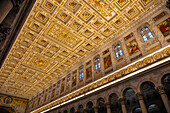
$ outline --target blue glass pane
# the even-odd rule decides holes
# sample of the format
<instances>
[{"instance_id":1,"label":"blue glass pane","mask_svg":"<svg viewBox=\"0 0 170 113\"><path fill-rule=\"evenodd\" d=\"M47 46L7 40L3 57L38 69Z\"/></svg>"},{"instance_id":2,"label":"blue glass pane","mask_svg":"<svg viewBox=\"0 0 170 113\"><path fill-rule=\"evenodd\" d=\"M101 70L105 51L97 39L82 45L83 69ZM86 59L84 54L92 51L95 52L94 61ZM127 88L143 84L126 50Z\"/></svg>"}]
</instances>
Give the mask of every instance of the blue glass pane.
<instances>
[{"instance_id":1,"label":"blue glass pane","mask_svg":"<svg viewBox=\"0 0 170 113\"><path fill-rule=\"evenodd\" d=\"M148 30L150 28L146 27L145 26L145 30Z\"/></svg>"},{"instance_id":2,"label":"blue glass pane","mask_svg":"<svg viewBox=\"0 0 170 113\"><path fill-rule=\"evenodd\" d=\"M143 30L141 30L141 35L143 32Z\"/></svg>"},{"instance_id":3,"label":"blue glass pane","mask_svg":"<svg viewBox=\"0 0 170 113\"><path fill-rule=\"evenodd\" d=\"M44 97L44 96L43 94L41 100L42 101Z\"/></svg>"},{"instance_id":4,"label":"blue glass pane","mask_svg":"<svg viewBox=\"0 0 170 113\"><path fill-rule=\"evenodd\" d=\"M119 55L118 52L116 52L116 56L118 59Z\"/></svg>"},{"instance_id":5,"label":"blue glass pane","mask_svg":"<svg viewBox=\"0 0 170 113\"><path fill-rule=\"evenodd\" d=\"M82 77L83 79L84 75L82 72Z\"/></svg>"},{"instance_id":6,"label":"blue glass pane","mask_svg":"<svg viewBox=\"0 0 170 113\"><path fill-rule=\"evenodd\" d=\"M96 63L95 68L97 71L97 65Z\"/></svg>"},{"instance_id":7,"label":"blue glass pane","mask_svg":"<svg viewBox=\"0 0 170 113\"><path fill-rule=\"evenodd\" d=\"M124 55L123 54L122 50L119 50L120 56Z\"/></svg>"},{"instance_id":8,"label":"blue glass pane","mask_svg":"<svg viewBox=\"0 0 170 113\"><path fill-rule=\"evenodd\" d=\"M50 93L49 93L48 97L52 94Z\"/></svg>"},{"instance_id":9,"label":"blue glass pane","mask_svg":"<svg viewBox=\"0 0 170 113\"><path fill-rule=\"evenodd\" d=\"M114 51L115 50L117 49L115 45Z\"/></svg>"},{"instance_id":10,"label":"blue glass pane","mask_svg":"<svg viewBox=\"0 0 170 113\"><path fill-rule=\"evenodd\" d=\"M100 68L100 63L98 63L98 68Z\"/></svg>"},{"instance_id":11,"label":"blue glass pane","mask_svg":"<svg viewBox=\"0 0 170 113\"><path fill-rule=\"evenodd\" d=\"M99 58L96 59L99 61Z\"/></svg>"},{"instance_id":12,"label":"blue glass pane","mask_svg":"<svg viewBox=\"0 0 170 113\"><path fill-rule=\"evenodd\" d=\"M58 93L60 88L58 86L57 91Z\"/></svg>"},{"instance_id":13,"label":"blue glass pane","mask_svg":"<svg viewBox=\"0 0 170 113\"><path fill-rule=\"evenodd\" d=\"M148 41L147 37L145 36L147 35L143 35L143 38L145 42Z\"/></svg>"},{"instance_id":14,"label":"blue glass pane","mask_svg":"<svg viewBox=\"0 0 170 113\"><path fill-rule=\"evenodd\" d=\"M119 43L118 45L117 45L119 49L120 47Z\"/></svg>"},{"instance_id":15,"label":"blue glass pane","mask_svg":"<svg viewBox=\"0 0 170 113\"><path fill-rule=\"evenodd\" d=\"M153 38L153 36L151 32L148 32L149 38Z\"/></svg>"}]
</instances>

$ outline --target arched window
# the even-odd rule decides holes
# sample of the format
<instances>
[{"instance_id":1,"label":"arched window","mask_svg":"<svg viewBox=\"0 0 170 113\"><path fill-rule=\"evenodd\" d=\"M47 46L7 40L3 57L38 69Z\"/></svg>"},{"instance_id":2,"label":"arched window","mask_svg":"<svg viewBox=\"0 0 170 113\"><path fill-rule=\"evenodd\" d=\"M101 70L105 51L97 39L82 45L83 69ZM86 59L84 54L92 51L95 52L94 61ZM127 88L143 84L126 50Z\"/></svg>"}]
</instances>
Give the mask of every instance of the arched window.
<instances>
[{"instance_id":1,"label":"arched window","mask_svg":"<svg viewBox=\"0 0 170 113\"><path fill-rule=\"evenodd\" d=\"M121 113L121 105L118 99L118 96L114 93L109 96L109 100L111 111L111 113Z\"/></svg>"},{"instance_id":2,"label":"arched window","mask_svg":"<svg viewBox=\"0 0 170 113\"><path fill-rule=\"evenodd\" d=\"M79 69L79 80L83 79L84 75L83 71L83 67L82 65Z\"/></svg>"},{"instance_id":3,"label":"arched window","mask_svg":"<svg viewBox=\"0 0 170 113\"><path fill-rule=\"evenodd\" d=\"M38 97L36 97L35 105L37 105L37 103Z\"/></svg>"},{"instance_id":4,"label":"arched window","mask_svg":"<svg viewBox=\"0 0 170 113\"><path fill-rule=\"evenodd\" d=\"M78 108L78 112L80 113L84 113L83 105L79 105Z\"/></svg>"},{"instance_id":5,"label":"arched window","mask_svg":"<svg viewBox=\"0 0 170 113\"><path fill-rule=\"evenodd\" d=\"M144 26L146 27L143 27L140 31L140 33L144 41L146 42L150 39L154 37L151 31L148 27Z\"/></svg>"},{"instance_id":6,"label":"arched window","mask_svg":"<svg viewBox=\"0 0 170 113\"><path fill-rule=\"evenodd\" d=\"M90 113L96 113L94 111L93 104L90 100L87 104L87 112Z\"/></svg>"},{"instance_id":7,"label":"arched window","mask_svg":"<svg viewBox=\"0 0 170 113\"><path fill-rule=\"evenodd\" d=\"M70 76L68 76L67 79L67 87L70 86Z\"/></svg>"},{"instance_id":8,"label":"arched window","mask_svg":"<svg viewBox=\"0 0 170 113\"><path fill-rule=\"evenodd\" d=\"M66 109L64 112L64 113L68 113Z\"/></svg>"},{"instance_id":9,"label":"arched window","mask_svg":"<svg viewBox=\"0 0 170 113\"><path fill-rule=\"evenodd\" d=\"M44 92L42 93L41 102L42 102L44 98Z\"/></svg>"},{"instance_id":10,"label":"arched window","mask_svg":"<svg viewBox=\"0 0 170 113\"><path fill-rule=\"evenodd\" d=\"M57 84L57 88L56 92L58 93L60 89L60 80Z\"/></svg>"},{"instance_id":11,"label":"arched window","mask_svg":"<svg viewBox=\"0 0 170 113\"><path fill-rule=\"evenodd\" d=\"M118 44L114 46L114 50L116 58L118 58L122 56L123 56L123 52L121 48L121 46L122 45Z\"/></svg>"},{"instance_id":12,"label":"arched window","mask_svg":"<svg viewBox=\"0 0 170 113\"><path fill-rule=\"evenodd\" d=\"M77 70L75 70L74 72L73 70L72 81L72 87L76 86L77 74Z\"/></svg>"},{"instance_id":13,"label":"arched window","mask_svg":"<svg viewBox=\"0 0 170 113\"><path fill-rule=\"evenodd\" d=\"M126 88L124 92L125 102L126 108L128 113L132 113L135 107L136 108L140 108L139 102L137 96L135 94L134 90L131 88L127 88L127 90Z\"/></svg>"},{"instance_id":14,"label":"arched window","mask_svg":"<svg viewBox=\"0 0 170 113\"><path fill-rule=\"evenodd\" d=\"M48 99L51 95L51 87L49 90Z\"/></svg>"},{"instance_id":15,"label":"arched window","mask_svg":"<svg viewBox=\"0 0 170 113\"><path fill-rule=\"evenodd\" d=\"M95 70L99 70L101 68L100 63L100 57L98 55L96 58L95 56L94 62L95 66Z\"/></svg>"},{"instance_id":16,"label":"arched window","mask_svg":"<svg viewBox=\"0 0 170 113\"><path fill-rule=\"evenodd\" d=\"M98 113L107 113L107 108L106 107L105 100L103 98L99 98L97 101L98 107Z\"/></svg>"},{"instance_id":17,"label":"arched window","mask_svg":"<svg viewBox=\"0 0 170 113\"><path fill-rule=\"evenodd\" d=\"M73 106L70 110L70 113L75 113L75 110Z\"/></svg>"}]
</instances>

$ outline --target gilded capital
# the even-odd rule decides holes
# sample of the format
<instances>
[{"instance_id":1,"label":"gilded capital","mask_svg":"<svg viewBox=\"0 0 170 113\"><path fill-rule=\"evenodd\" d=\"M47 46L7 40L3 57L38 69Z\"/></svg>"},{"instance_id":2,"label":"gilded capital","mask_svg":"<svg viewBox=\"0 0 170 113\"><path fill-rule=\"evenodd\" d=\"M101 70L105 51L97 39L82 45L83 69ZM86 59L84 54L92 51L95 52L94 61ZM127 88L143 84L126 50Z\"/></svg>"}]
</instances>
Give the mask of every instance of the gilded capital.
<instances>
[{"instance_id":1,"label":"gilded capital","mask_svg":"<svg viewBox=\"0 0 170 113\"><path fill-rule=\"evenodd\" d=\"M136 96L137 96L139 100L143 100L143 94L141 93L137 93Z\"/></svg>"},{"instance_id":2,"label":"gilded capital","mask_svg":"<svg viewBox=\"0 0 170 113\"><path fill-rule=\"evenodd\" d=\"M159 93L161 94L165 94L165 87L163 86L159 86L156 88Z\"/></svg>"},{"instance_id":3,"label":"gilded capital","mask_svg":"<svg viewBox=\"0 0 170 113\"><path fill-rule=\"evenodd\" d=\"M119 98L120 103L123 105L125 105L125 98Z\"/></svg>"}]
</instances>

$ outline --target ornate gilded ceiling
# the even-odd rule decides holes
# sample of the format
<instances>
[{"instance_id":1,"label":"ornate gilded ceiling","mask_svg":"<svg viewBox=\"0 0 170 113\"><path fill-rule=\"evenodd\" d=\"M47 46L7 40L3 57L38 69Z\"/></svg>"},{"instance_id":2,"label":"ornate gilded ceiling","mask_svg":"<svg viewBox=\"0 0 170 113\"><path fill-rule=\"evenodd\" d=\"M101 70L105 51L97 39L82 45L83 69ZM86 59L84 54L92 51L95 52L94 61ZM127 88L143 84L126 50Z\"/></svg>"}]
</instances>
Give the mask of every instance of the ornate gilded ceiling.
<instances>
[{"instance_id":1,"label":"ornate gilded ceiling","mask_svg":"<svg viewBox=\"0 0 170 113\"><path fill-rule=\"evenodd\" d=\"M16 40L3 65L0 71L0 90L7 93L29 98L34 95L59 76L73 66L83 58L95 50L117 34L135 21L147 12L161 3L162 0L37 0L29 15Z\"/></svg>"}]
</instances>

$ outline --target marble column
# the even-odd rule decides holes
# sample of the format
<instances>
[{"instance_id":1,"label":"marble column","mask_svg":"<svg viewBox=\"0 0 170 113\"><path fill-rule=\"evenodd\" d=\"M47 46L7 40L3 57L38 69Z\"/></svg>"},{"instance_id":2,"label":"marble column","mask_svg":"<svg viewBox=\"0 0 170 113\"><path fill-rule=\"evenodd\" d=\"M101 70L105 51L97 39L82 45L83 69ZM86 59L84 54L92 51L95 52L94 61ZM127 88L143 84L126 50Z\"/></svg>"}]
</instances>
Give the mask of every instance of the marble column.
<instances>
[{"instance_id":1,"label":"marble column","mask_svg":"<svg viewBox=\"0 0 170 113\"><path fill-rule=\"evenodd\" d=\"M84 108L84 113L88 113L86 108L85 110Z\"/></svg>"},{"instance_id":2,"label":"marble column","mask_svg":"<svg viewBox=\"0 0 170 113\"><path fill-rule=\"evenodd\" d=\"M122 111L123 113L127 113L126 109L125 100L124 98L119 98L120 104L121 102Z\"/></svg>"},{"instance_id":3,"label":"marble column","mask_svg":"<svg viewBox=\"0 0 170 113\"><path fill-rule=\"evenodd\" d=\"M94 112L97 113L98 113L98 107L96 106L94 106Z\"/></svg>"},{"instance_id":4,"label":"marble column","mask_svg":"<svg viewBox=\"0 0 170 113\"><path fill-rule=\"evenodd\" d=\"M165 92L165 87L163 86L159 86L156 88L161 96L162 100L167 111L167 113L170 113L170 106L168 100L168 98Z\"/></svg>"},{"instance_id":5,"label":"marble column","mask_svg":"<svg viewBox=\"0 0 170 113\"><path fill-rule=\"evenodd\" d=\"M77 109L75 112L75 113L79 113Z\"/></svg>"},{"instance_id":6,"label":"marble column","mask_svg":"<svg viewBox=\"0 0 170 113\"><path fill-rule=\"evenodd\" d=\"M107 111L107 113L111 113L110 103L106 103Z\"/></svg>"},{"instance_id":7,"label":"marble column","mask_svg":"<svg viewBox=\"0 0 170 113\"><path fill-rule=\"evenodd\" d=\"M141 93L137 93L136 96L138 97L140 106L141 107L142 113L147 113L147 111L143 98L143 94Z\"/></svg>"}]
</instances>

